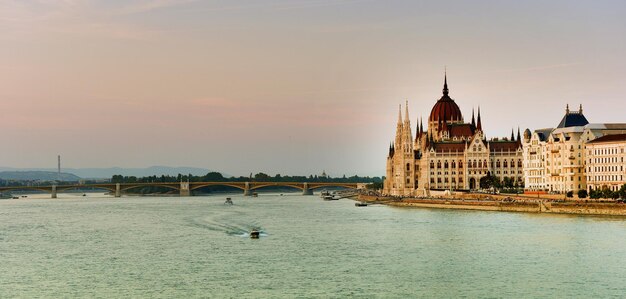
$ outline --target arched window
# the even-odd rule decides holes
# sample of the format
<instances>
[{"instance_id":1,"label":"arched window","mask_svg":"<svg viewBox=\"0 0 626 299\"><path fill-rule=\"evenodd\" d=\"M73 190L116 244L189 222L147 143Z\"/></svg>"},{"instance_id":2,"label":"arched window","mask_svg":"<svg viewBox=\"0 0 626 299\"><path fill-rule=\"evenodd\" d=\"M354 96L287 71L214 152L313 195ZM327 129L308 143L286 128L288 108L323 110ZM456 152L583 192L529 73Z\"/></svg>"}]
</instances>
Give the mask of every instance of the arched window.
<instances>
[{"instance_id":1,"label":"arched window","mask_svg":"<svg viewBox=\"0 0 626 299\"><path fill-rule=\"evenodd\" d=\"M441 168L441 161L437 161L437 168Z\"/></svg>"},{"instance_id":2,"label":"arched window","mask_svg":"<svg viewBox=\"0 0 626 299\"><path fill-rule=\"evenodd\" d=\"M500 160L496 160L496 167L499 168L500 168Z\"/></svg>"},{"instance_id":3,"label":"arched window","mask_svg":"<svg viewBox=\"0 0 626 299\"><path fill-rule=\"evenodd\" d=\"M434 168L434 161L431 161L430 164L430 168Z\"/></svg>"},{"instance_id":4,"label":"arched window","mask_svg":"<svg viewBox=\"0 0 626 299\"><path fill-rule=\"evenodd\" d=\"M522 161L520 158L518 161L518 167L521 168L522 166Z\"/></svg>"},{"instance_id":5,"label":"arched window","mask_svg":"<svg viewBox=\"0 0 626 299\"><path fill-rule=\"evenodd\" d=\"M451 167L454 168L456 168L456 161L453 160L451 163Z\"/></svg>"},{"instance_id":6,"label":"arched window","mask_svg":"<svg viewBox=\"0 0 626 299\"><path fill-rule=\"evenodd\" d=\"M488 163L486 159L485 159L483 163L484 167L487 168L488 167Z\"/></svg>"},{"instance_id":7,"label":"arched window","mask_svg":"<svg viewBox=\"0 0 626 299\"><path fill-rule=\"evenodd\" d=\"M482 161L479 160L478 163L478 167L481 168L483 167Z\"/></svg>"},{"instance_id":8,"label":"arched window","mask_svg":"<svg viewBox=\"0 0 626 299\"><path fill-rule=\"evenodd\" d=\"M446 168L446 170L449 166L448 162L446 159L444 162L444 168Z\"/></svg>"},{"instance_id":9,"label":"arched window","mask_svg":"<svg viewBox=\"0 0 626 299\"><path fill-rule=\"evenodd\" d=\"M474 160L473 161L472 167L475 168L477 167L477 162L478 161Z\"/></svg>"},{"instance_id":10,"label":"arched window","mask_svg":"<svg viewBox=\"0 0 626 299\"><path fill-rule=\"evenodd\" d=\"M410 171L410 163L407 163L406 166L406 170L409 171Z\"/></svg>"},{"instance_id":11,"label":"arched window","mask_svg":"<svg viewBox=\"0 0 626 299\"><path fill-rule=\"evenodd\" d=\"M507 160L504 160L503 162L503 166L504 168L508 167L508 163Z\"/></svg>"},{"instance_id":12,"label":"arched window","mask_svg":"<svg viewBox=\"0 0 626 299\"><path fill-rule=\"evenodd\" d=\"M515 163L513 159L511 159L510 164L510 165L511 168L515 167Z\"/></svg>"},{"instance_id":13,"label":"arched window","mask_svg":"<svg viewBox=\"0 0 626 299\"><path fill-rule=\"evenodd\" d=\"M459 162L459 168L463 168L463 162L461 159Z\"/></svg>"}]
</instances>

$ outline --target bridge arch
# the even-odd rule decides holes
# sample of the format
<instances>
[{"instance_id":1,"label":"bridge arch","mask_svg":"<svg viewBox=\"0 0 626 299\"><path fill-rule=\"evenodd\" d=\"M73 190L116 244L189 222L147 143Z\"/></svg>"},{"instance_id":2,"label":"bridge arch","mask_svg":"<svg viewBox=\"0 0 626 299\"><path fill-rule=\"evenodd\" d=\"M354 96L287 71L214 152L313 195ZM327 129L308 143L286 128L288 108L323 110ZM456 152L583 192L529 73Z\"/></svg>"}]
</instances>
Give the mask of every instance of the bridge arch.
<instances>
[{"instance_id":1,"label":"bridge arch","mask_svg":"<svg viewBox=\"0 0 626 299\"><path fill-rule=\"evenodd\" d=\"M39 191L50 193L52 191L51 188L42 187L30 186L18 186L14 187L10 187L2 188L0 191L2 192L9 191L7 192L14 191L24 191L28 190Z\"/></svg>"},{"instance_id":2,"label":"bridge arch","mask_svg":"<svg viewBox=\"0 0 626 299\"><path fill-rule=\"evenodd\" d=\"M97 189L110 191L115 192L115 187L111 188L112 187L100 186L85 186L79 185L81 186L67 186L69 187L57 186L56 192L62 192L68 190L86 188L93 189Z\"/></svg>"},{"instance_id":3,"label":"bridge arch","mask_svg":"<svg viewBox=\"0 0 626 299\"><path fill-rule=\"evenodd\" d=\"M172 186L174 185L162 184L154 184L148 185L142 184L138 184L136 185L131 185L121 186L120 191L125 191L141 187L162 187L171 189L179 191L180 189L180 187Z\"/></svg>"},{"instance_id":4,"label":"bridge arch","mask_svg":"<svg viewBox=\"0 0 626 299\"><path fill-rule=\"evenodd\" d=\"M226 182L220 182L218 183L198 184L197 185L195 184L191 186L190 185L190 190L194 190L206 187L219 186L224 186L236 188L241 190L245 190L245 186L241 185L242 184L237 184Z\"/></svg>"},{"instance_id":5,"label":"bridge arch","mask_svg":"<svg viewBox=\"0 0 626 299\"><path fill-rule=\"evenodd\" d=\"M310 189L328 188L331 187L339 187L347 189L356 189L356 187L355 185L345 184L331 184L327 185L310 185L309 188Z\"/></svg>"},{"instance_id":6,"label":"bridge arch","mask_svg":"<svg viewBox=\"0 0 626 299\"><path fill-rule=\"evenodd\" d=\"M283 184L279 183L268 183L264 184L261 184L252 186L250 189L250 190L254 190L266 187L287 187L294 188L300 190L304 190L304 187L299 184L287 183Z\"/></svg>"}]
</instances>

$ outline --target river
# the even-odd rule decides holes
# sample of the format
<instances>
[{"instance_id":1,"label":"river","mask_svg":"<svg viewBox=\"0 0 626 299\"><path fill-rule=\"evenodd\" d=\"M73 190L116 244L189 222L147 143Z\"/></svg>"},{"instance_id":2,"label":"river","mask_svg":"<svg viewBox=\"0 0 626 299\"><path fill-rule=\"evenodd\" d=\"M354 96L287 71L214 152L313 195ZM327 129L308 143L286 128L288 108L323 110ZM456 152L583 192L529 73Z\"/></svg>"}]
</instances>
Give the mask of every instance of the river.
<instances>
[{"instance_id":1,"label":"river","mask_svg":"<svg viewBox=\"0 0 626 299\"><path fill-rule=\"evenodd\" d=\"M623 297L626 293L626 220L622 218L449 210L397 208L382 206L355 207L352 200L323 201L317 196L261 194L256 198L233 195L234 206L223 205L225 196L187 197L129 197L115 198L95 193L85 197L61 193L58 199L32 198L0 201L0 297L135 297L289 298L332 297L402 298L413 297L445 298L460 297L532 297L561 298ZM262 229L261 239L248 239L247 232L253 228Z\"/></svg>"}]
</instances>

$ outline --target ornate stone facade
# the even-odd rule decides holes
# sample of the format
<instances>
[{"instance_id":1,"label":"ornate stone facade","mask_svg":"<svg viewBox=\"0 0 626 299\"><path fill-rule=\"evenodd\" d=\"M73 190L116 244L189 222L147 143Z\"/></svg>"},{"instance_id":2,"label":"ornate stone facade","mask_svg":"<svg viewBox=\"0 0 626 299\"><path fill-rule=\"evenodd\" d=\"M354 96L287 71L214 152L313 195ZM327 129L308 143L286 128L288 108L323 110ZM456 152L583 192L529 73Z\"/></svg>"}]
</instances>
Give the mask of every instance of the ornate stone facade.
<instances>
[{"instance_id":1,"label":"ornate stone facade","mask_svg":"<svg viewBox=\"0 0 626 299\"><path fill-rule=\"evenodd\" d=\"M614 134L626 133L626 124L590 124L584 116L582 106L576 111L570 110L568 105L562 119L556 128L549 128L536 130L532 133L527 130L524 135L523 149L525 190L531 192L541 192L564 193L571 191L575 193L579 190L588 189L587 184L588 174L586 173L595 162L590 163L586 157L585 145L599 137Z\"/></svg>"},{"instance_id":2,"label":"ornate stone facade","mask_svg":"<svg viewBox=\"0 0 626 299\"><path fill-rule=\"evenodd\" d=\"M476 119L472 111L471 123L465 123L461 112L455 101L450 97L446 78L444 78L443 96L435 103L428 119L428 126L425 130L421 121L416 130L416 135L413 140L407 101L403 120L400 106L399 112L395 140L390 144L383 190L384 195L409 196L428 195L428 191L432 189L459 190L478 189L480 179L490 173L504 181L506 177L516 184L521 184L523 172L521 135L518 129L517 138L512 133L510 138L487 140L482 127L480 108Z\"/></svg>"}]
</instances>

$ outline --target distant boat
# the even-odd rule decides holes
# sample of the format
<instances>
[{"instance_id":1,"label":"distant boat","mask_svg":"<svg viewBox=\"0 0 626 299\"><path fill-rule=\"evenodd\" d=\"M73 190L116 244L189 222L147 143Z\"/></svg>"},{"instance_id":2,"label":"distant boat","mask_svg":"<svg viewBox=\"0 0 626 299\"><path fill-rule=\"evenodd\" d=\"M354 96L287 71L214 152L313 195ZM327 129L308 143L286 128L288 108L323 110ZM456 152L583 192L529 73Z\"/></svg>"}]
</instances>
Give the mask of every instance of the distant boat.
<instances>
[{"instance_id":1,"label":"distant boat","mask_svg":"<svg viewBox=\"0 0 626 299\"><path fill-rule=\"evenodd\" d=\"M253 194L252 192L252 197L258 197L258 193L254 192Z\"/></svg>"},{"instance_id":2,"label":"distant boat","mask_svg":"<svg viewBox=\"0 0 626 299\"><path fill-rule=\"evenodd\" d=\"M365 202L356 202L355 205L357 207L364 207L369 205Z\"/></svg>"},{"instance_id":3,"label":"distant boat","mask_svg":"<svg viewBox=\"0 0 626 299\"><path fill-rule=\"evenodd\" d=\"M87 195L85 194L84 192L82 195L83 197Z\"/></svg>"},{"instance_id":4,"label":"distant boat","mask_svg":"<svg viewBox=\"0 0 626 299\"><path fill-rule=\"evenodd\" d=\"M231 198L229 196L224 203L226 205L232 205L234 204Z\"/></svg>"},{"instance_id":5,"label":"distant boat","mask_svg":"<svg viewBox=\"0 0 626 299\"><path fill-rule=\"evenodd\" d=\"M259 239L260 236L260 232L258 230L254 229L250 232L250 238L255 239Z\"/></svg>"}]
</instances>

